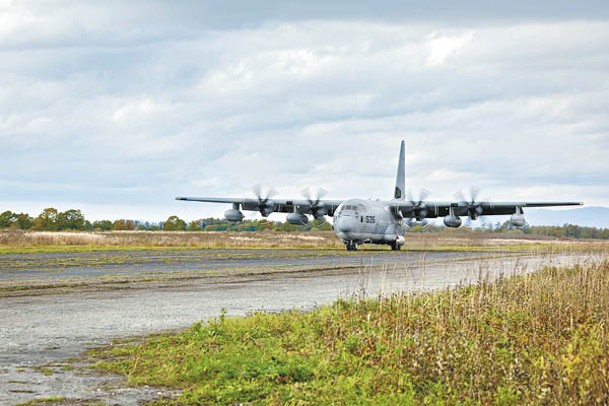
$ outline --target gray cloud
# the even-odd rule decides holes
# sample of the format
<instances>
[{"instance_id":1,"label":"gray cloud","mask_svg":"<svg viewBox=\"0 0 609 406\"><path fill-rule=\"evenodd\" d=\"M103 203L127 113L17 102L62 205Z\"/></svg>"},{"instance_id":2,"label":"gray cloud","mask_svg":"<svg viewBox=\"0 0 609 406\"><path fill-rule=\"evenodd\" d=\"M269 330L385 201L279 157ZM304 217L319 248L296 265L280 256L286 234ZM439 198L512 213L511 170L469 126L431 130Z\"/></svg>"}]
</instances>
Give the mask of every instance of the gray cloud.
<instances>
[{"instance_id":1,"label":"gray cloud","mask_svg":"<svg viewBox=\"0 0 609 406\"><path fill-rule=\"evenodd\" d=\"M229 3L180 3L179 7L164 2L54 3L35 4L17 2L2 6L0 36L0 185L5 206L27 202L31 208L55 205L90 207L95 215L110 217L141 212L141 217L178 213L193 217L225 210L171 202L174 194L248 196L252 184L274 185L285 196L298 196L304 186L323 186L334 197L390 197L400 139L407 139L407 181L414 189L427 188L438 199L450 199L455 191L477 185L496 200L576 199L605 206L609 201L607 175L609 88L609 29L605 7L595 1L574 11L571 2L502 5L492 11L481 2L464 8L422 7L419 2L389 3L368 15L366 2L347 7L339 2L317 8L294 3L263 2L254 10Z\"/></svg>"}]
</instances>

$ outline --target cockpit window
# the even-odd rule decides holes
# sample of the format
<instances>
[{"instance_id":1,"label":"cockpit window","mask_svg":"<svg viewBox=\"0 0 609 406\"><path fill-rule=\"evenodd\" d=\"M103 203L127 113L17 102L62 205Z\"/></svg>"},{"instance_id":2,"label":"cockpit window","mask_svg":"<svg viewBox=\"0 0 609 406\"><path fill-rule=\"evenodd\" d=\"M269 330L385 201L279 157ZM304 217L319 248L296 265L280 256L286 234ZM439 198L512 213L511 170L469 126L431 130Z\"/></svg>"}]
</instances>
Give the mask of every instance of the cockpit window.
<instances>
[{"instance_id":1,"label":"cockpit window","mask_svg":"<svg viewBox=\"0 0 609 406\"><path fill-rule=\"evenodd\" d=\"M355 205L344 205L337 211L337 215L346 214L346 212L355 211L359 208Z\"/></svg>"},{"instance_id":2,"label":"cockpit window","mask_svg":"<svg viewBox=\"0 0 609 406\"><path fill-rule=\"evenodd\" d=\"M345 211L365 211L365 207L362 205L344 205L339 209L338 213L341 213Z\"/></svg>"}]
</instances>

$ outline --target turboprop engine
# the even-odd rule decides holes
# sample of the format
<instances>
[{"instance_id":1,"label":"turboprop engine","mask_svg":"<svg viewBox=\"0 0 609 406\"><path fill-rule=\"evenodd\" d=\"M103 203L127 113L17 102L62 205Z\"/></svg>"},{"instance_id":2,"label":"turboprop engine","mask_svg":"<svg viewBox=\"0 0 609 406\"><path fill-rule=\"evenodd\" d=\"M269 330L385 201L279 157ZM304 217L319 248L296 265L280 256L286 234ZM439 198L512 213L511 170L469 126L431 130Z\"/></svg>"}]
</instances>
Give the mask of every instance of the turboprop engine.
<instances>
[{"instance_id":1,"label":"turboprop engine","mask_svg":"<svg viewBox=\"0 0 609 406\"><path fill-rule=\"evenodd\" d=\"M288 214L286 219L290 224L297 225L302 225L307 224L309 220L307 216L305 214L299 213L291 213L289 214Z\"/></svg>"}]
</instances>

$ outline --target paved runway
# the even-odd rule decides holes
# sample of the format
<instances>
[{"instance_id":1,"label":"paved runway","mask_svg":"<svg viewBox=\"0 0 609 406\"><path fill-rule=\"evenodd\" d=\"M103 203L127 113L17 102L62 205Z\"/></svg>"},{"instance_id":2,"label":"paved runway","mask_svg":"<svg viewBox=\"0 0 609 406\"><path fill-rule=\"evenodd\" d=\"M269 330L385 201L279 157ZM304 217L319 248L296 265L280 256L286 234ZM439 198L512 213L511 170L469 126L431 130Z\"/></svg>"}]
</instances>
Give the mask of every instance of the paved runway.
<instances>
[{"instance_id":1,"label":"paved runway","mask_svg":"<svg viewBox=\"0 0 609 406\"><path fill-rule=\"evenodd\" d=\"M592 259L587 255L562 255L546 256L488 253L460 253L438 252L429 253L384 251L354 253L284 250L260 251L205 250L201 251L138 251L83 254L34 254L4 257L0 261L0 286L24 282L47 285L60 285L67 280L73 288L56 293L53 289L43 290L46 294L24 291L17 296L0 298L0 369L0 404L24 402L41 395L80 396L69 373L57 373L51 378L36 375L24 366L53 362L78 355L87 348L108 343L114 338L145 334L188 326L197 321L218 316L223 308L230 315L243 315L256 310L308 309L331 302L340 297L388 295L394 292L438 289L475 282L480 279L533 271L548 264L563 265L583 262ZM142 394L126 396L119 404L128 404ZM90 392L90 386L100 382L81 384L82 394ZM107 279L117 278L119 282L107 284Z\"/></svg>"}]
</instances>

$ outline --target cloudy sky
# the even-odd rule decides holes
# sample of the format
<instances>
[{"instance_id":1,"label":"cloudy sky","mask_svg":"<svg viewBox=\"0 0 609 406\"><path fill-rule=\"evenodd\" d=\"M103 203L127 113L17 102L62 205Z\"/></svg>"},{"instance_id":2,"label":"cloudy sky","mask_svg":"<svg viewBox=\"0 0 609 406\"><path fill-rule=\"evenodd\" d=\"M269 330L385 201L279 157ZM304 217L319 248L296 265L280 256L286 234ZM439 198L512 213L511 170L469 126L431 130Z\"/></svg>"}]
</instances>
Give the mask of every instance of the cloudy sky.
<instances>
[{"instance_id":1,"label":"cloudy sky","mask_svg":"<svg viewBox=\"0 0 609 406\"><path fill-rule=\"evenodd\" d=\"M174 196L250 197L253 184L277 188L280 197L300 197L303 187L324 188L330 198L389 198L392 194L400 139L407 142L407 188L430 190L430 199L451 200L456 191L476 186L492 200L582 200L589 206L609 206L609 7L605 1L510 1L498 6L489 1L256 1L0 1L0 210L25 211L36 216L45 207L82 209L87 218L164 220L173 213L187 219L220 215L228 207L173 201Z\"/></svg>"}]
</instances>

